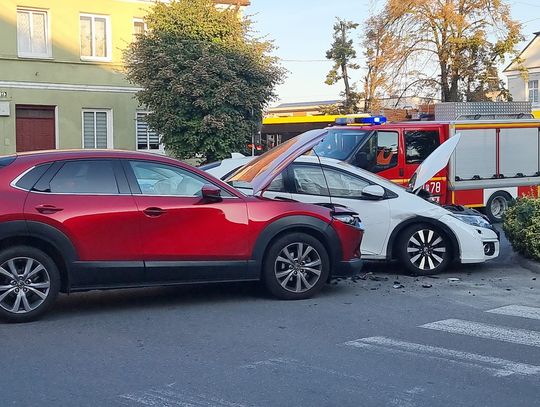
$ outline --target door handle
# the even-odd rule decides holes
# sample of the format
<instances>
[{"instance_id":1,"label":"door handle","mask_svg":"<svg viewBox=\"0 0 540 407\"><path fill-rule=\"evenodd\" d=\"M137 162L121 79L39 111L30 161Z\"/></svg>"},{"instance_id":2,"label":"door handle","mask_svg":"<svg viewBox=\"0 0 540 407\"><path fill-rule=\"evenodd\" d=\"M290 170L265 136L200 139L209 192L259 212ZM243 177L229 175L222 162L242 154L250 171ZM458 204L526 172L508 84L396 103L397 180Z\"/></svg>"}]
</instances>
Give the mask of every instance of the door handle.
<instances>
[{"instance_id":1,"label":"door handle","mask_svg":"<svg viewBox=\"0 0 540 407\"><path fill-rule=\"evenodd\" d=\"M158 217L164 214L166 211L161 208L157 207L150 207L143 210L143 211L146 216L151 217Z\"/></svg>"},{"instance_id":2,"label":"door handle","mask_svg":"<svg viewBox=\"0 0 540 407\"><path fill-rule=\"evenodd\" d=\"M53 205L43 204L35 207L35 209L39 212L43 214L50 214L58 212L63 210L63 208L60 208Z\"/></svg>"},{"instance_id":3,"label":"door handle","mask_svg":"<svg viewBox=\"0 0 540 407\"><path fill-rule=\"evenodd\" d=\"M399 176L402 177L404 176L404 172L403 168L400 168L399 171Z\"/></svg>"}]
</instances>

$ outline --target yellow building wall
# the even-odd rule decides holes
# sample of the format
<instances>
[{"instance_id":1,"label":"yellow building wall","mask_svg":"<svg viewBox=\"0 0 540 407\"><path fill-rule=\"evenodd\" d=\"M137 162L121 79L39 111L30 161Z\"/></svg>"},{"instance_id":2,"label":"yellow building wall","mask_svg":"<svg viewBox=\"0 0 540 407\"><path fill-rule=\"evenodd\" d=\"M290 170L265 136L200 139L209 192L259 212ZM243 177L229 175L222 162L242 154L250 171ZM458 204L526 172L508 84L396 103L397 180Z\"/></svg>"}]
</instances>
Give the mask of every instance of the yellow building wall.
<instances>
[{"instance_id":1,"label":"yellow building wall","mask_svg":"<svg viewBox=\"0 0 540 407\"><path fill-rule=\"evenodd\" d=\"M54 62L82 62L80 56L80 40L79 17L80 13L109 15L112 29L112 61L98 63L107 66L122 65L122 50L132 41L133 27L133 18L142 18L152 3L147 1L123 0L28 0L23 2L15 0L2 0L0 10L0 32L2 40L0 44L0 56L17 58L16 20L17 16L16 11L18 7L43 9L48 11L50 34L53 46L52 53Z\"/></svg>"}]
</instances>

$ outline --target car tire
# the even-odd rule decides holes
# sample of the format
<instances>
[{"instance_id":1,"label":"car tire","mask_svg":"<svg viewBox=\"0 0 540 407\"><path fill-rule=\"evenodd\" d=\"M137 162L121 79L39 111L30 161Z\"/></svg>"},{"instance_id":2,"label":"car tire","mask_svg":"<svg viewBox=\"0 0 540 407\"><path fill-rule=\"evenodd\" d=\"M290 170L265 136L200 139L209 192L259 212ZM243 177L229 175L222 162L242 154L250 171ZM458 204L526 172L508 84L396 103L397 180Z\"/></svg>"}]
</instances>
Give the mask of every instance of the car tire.
<instances>
[{"instance_id":1,"label":"car tire","mask_svg":"<svg viewBox=\"0 0 540 407\"><path fill-rule=\"evenodd\" d=\"M429 275L439 273L445 270L452 259L452 248L451 241L448 235L435 226L425 223L420 223L409 226L401 232L397 241L396 253L399 260L406 268L409 273L415 275Z\"/></svg>"},{"instance_id":2,"label":"car tire","mask_svg":"<svg viewBox=\"0 0 540 407\"><path fill-rule=\"evenodd\" d=\"M502 222L504 214L508 208L509 204L514 200L511 195L504 191L497 191L491 195L487 202L485 209L485 213L488 217L492 223L498 223Z\"/></svg>"},{"instance_id":3,"label":"car tire","mask_svg":"<svg viewBox=\"0 0 540 407\"><path fill-rule=\"evenodd\" d=\"M57 266L49 256L39 249L28 246L17 246L0 251L0 319L9 322L27 322L35 320L42 316L49 308L55 300L60 290L60 276Z\"/></svg>"},{"instance_id":4,"label":"car tire","mask_svg":"<svg viewBox=\"0 0 540 407\"><path fill-rule=\"evenodd\" d=\"M328 279L330 271L330 260L326 249L320 241L312 236L304 233L290 233L275 240L269 247L263 263L263 281L268 291L277 298L287 300L297 300L310 298L321 290Z\"/></svg>"}]
</instances>

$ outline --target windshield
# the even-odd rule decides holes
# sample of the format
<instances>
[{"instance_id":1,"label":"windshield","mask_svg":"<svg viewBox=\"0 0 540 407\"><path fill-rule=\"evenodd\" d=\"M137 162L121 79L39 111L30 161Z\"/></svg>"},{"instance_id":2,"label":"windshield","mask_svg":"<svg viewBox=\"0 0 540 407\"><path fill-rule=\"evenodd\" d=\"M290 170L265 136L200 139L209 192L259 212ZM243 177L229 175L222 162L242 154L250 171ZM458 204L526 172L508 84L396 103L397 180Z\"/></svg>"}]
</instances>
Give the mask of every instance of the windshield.
<instances>
[{"instance_id":1,"label":"windshield","mask_svg":"<svg viewBox=\"0 0 540 407\"><path fill-rule=\"evenodd\" d=\"M329 129L326 137L313 149L318 156L332 158L338 160L345 160L353 153L359 144L363 143L371 132L371 131L352 129L351 130L345 129Z\"/></svg>"}]
</instances>

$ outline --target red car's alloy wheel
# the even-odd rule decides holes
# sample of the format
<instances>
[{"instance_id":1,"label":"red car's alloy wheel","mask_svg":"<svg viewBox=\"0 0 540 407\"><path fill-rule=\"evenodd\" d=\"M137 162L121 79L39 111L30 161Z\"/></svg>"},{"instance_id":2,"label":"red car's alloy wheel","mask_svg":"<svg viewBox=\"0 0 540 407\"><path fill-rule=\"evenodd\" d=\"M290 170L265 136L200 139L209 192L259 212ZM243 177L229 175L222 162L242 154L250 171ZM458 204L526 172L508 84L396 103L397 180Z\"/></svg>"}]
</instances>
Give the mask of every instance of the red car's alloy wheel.
<instances>
[{"instance_id":1,"label":"red car's alloy wheel","mask_svg":"<svg viewBox=\"0 0 540 407\"><path fill-rule=\"evenodd\" d=\"M290 244L283 248L276 260L274 268L276 278L284 289L296 293L301 293L307 291L313 287L320 278L321 274L322 265L320 256L316 249L308 244L299 242Z\"/></svg>"},{"instance_id":2,"label":"red car's alloy wheel","mask_svg":"<svg viewBox=\"0 0 540 407\"><path fill-rule=\"evenodd\" d=\"M50 289L50 277L48 271L38 260L28 257L17 257L5 261L0 267L0 307L6 311L16 314L22 314L30 312L38 308L47 299Z\"/></svg>"}]
</instances>

